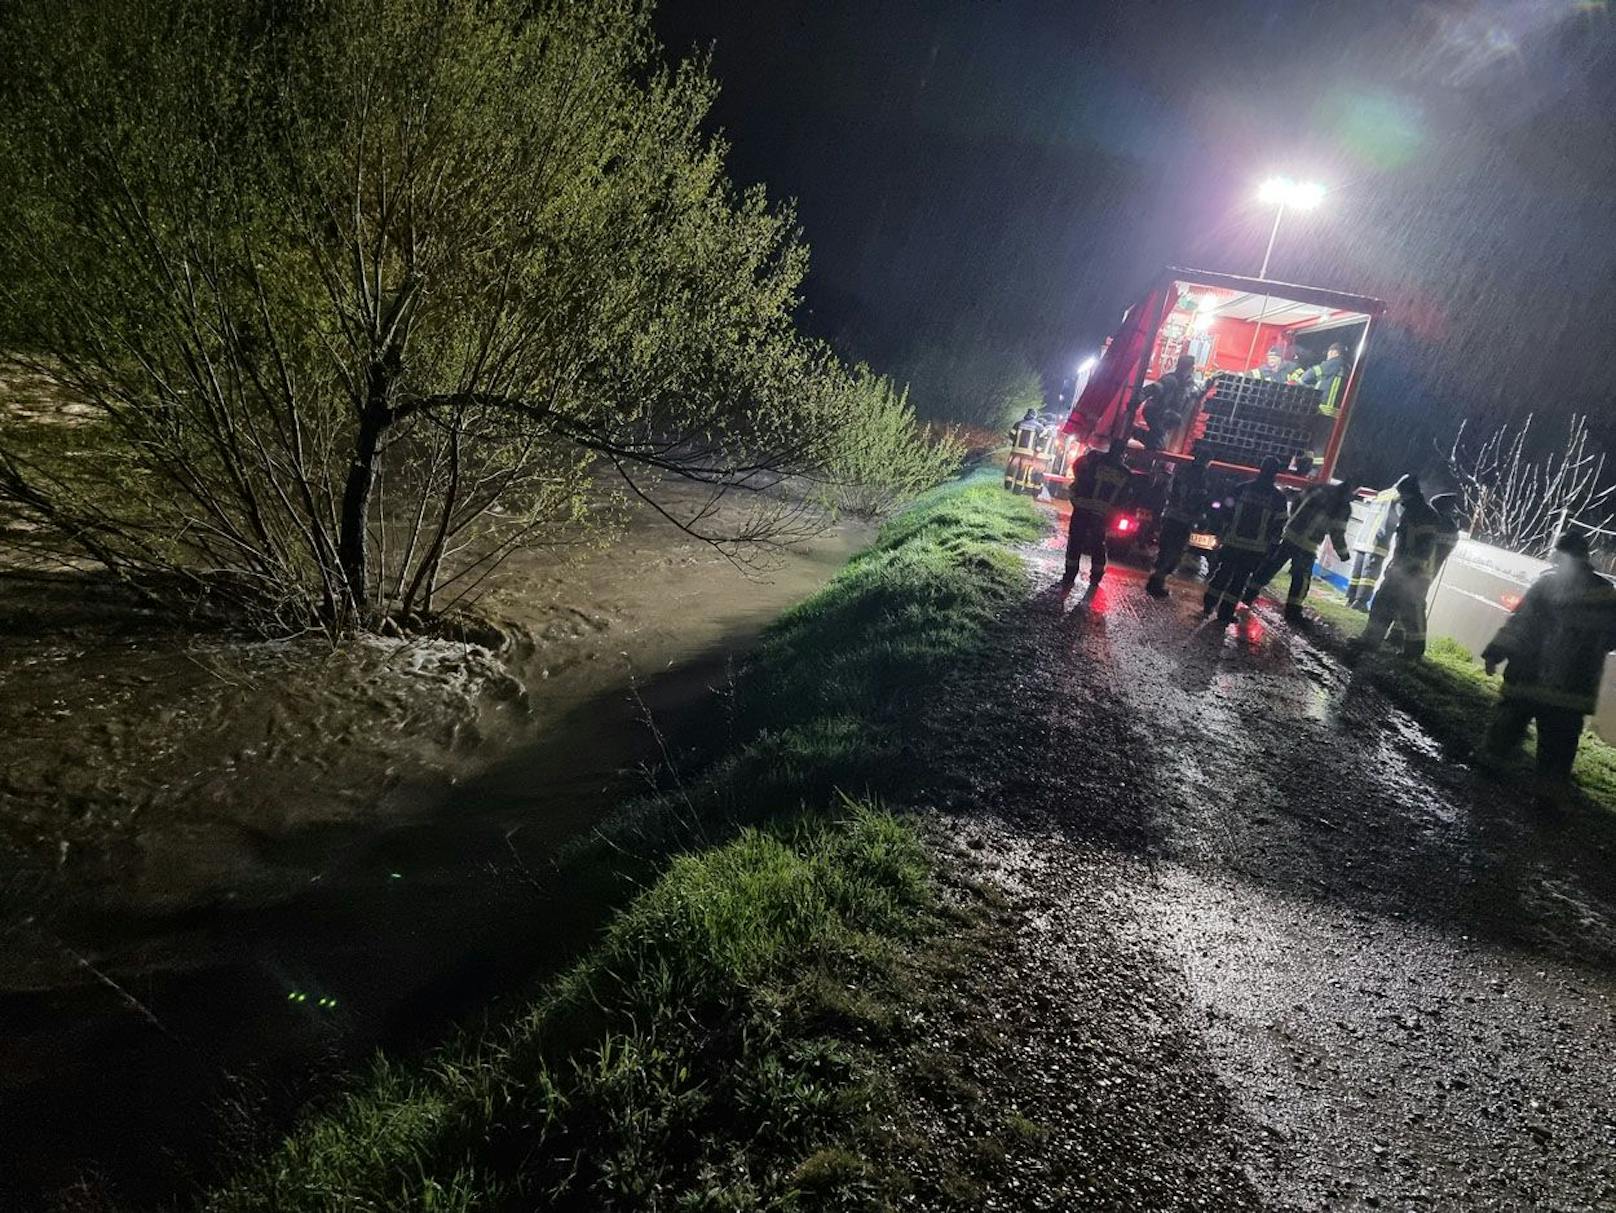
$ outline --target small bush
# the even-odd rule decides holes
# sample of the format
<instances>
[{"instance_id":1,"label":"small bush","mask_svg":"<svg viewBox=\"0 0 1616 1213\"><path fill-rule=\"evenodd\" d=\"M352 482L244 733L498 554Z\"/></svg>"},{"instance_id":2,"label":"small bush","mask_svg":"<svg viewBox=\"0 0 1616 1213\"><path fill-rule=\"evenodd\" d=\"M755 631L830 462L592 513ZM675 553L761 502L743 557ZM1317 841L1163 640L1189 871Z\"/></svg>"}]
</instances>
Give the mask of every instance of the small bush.
<instances>
[{"instance_id":1,"label":"small bush","mask_svg":"<svg viewBox=\"0 0 1616 1213\"><path fill-rule=\"evenodd\" d=\"M846 413L849 419L837 432L827 464L830 503L841 510L869 518L887 513L897 505L957 474L965 456L966 446L950 429L918 424L906 391L898 391L889 380L862 366L855 371L848 385L854 398Z\"/></svg>"}]
</instances>

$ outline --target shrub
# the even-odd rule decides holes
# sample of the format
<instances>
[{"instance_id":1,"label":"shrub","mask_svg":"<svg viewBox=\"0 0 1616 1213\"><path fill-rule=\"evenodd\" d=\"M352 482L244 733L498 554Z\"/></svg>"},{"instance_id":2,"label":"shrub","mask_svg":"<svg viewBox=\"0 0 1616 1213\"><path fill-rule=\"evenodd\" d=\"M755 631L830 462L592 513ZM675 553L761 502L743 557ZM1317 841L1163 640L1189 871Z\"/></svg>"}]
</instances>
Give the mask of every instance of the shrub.
<instances>
[{"instance_id":1,"label":"shrub","mask_svg":"<svg viewBox=\"0 0 1616 1213\"><path fill-rule=\"evenodd\" d=\"M826 470L831 480L831 500L838 509L865 516L876 516L957 474L965 454L964 444L950 429L918 424L906 391L897 391L891 381L860 365L848 381L852 402L846 412L847 420L836 436Z\"/></svg>"},{"instance_id":2,"label":"shrub","mask_svg":"<svg viewBox=\"0 0 1616 1213\"><path fill-rule=\"evenodd\" d=\"M873 422L836 361L798 336L790 319L807 261L790 213L727 183L721 145L701 133L714 88L702 64L663 65L644 0L338 0L317 4L170 3L166 0L20 0L7 8L0 54L0 327L12 360L55 384L89 416L53 426L0 418L0 504L21 521L6 537L38 558L77 567L87 558L154 593L211 598L274 629L318 624L338 628L444 610L471 595L512 548L581 525L600 470L653 501L668 476L703 482L717 494L823 472L851 426L896 426L903 407L885 401ZM683 525L720 544L787 539L813 527L760 495L764 508L733 531L710 533L711 509ZM894 493L948 464L947 445L902 463Z\"/></svg>"}]
</instances>

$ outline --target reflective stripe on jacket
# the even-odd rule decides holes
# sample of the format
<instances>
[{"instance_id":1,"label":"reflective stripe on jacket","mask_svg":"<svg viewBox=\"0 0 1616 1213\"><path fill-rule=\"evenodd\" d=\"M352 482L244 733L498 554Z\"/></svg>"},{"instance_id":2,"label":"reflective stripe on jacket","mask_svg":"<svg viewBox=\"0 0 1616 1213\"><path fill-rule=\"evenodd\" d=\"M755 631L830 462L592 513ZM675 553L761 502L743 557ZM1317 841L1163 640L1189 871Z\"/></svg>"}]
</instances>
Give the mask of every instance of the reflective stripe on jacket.
<instances>
[{"instance_id":1,"label":"reflective stripe on jacket","mask_svg":"<svg viewBox=\"0 0 1616 1213\"><path fill-rule=\"evenodd\" d=\"M1390 566L1407 575L1427 579L1433 578L1445 554L1442 541L1451 531L1450 524L1422 498L1411 498L1403 501L1402 514L1396 530L1396 542Z\"/></svg>"},{"instance_id":2,"label":"reflective stripe on jacket","mask_svg":"<svg viewBox=\"0 0 1616 1213\"><path fill-rule=\"evenodd\" d=\"M1075 470L1070 494L1074 510L1093 515L1108 516L1127 501L1132 485L1132 476L1130 471L1092 451L1082 459Z\"/></svg>"},{"instance_id":3,"label":"reflective stripe on jacket","mask_svg":"<svg viewBox=\"0 0 1616 1213\"><path fill-rule=\"evenodd\" d=\"M1016 426L1012 433L1013 452L1017 454L1031 454L1036 448L1041 427L1036 421L1022 421Z\"/></svg>"},{"instance_id":4,"label":"reflective stripe on jacket","mask_svg":"<svg viewBox=\"0 0 1616 1213\"><path fill-rule=\"evenodd\" d=\"M1281 538L1287 519L1287 506L1284 496L1274 484L1259 479L1248 482L1236 489L1226 504L1231 508L1221 546L1242 551L1265 553Z\"/></svg>"},{"instance_id":5,"label":"reflective stripe on jacket","mask_svg":"<svg viewBox=\"0 0 1616 1213\"><path fill-rule=\"evenodd\" d=\"M1177 466L1170 482L1163 514L1165 519L1182 523L1191 524L1198 520L1206 504L1206 468L1196 463L1190 463Z\"/></svg>"},{"instance_id":6,"label":"reflective stripe on jacket","mask_svg":"<svg viewBox=\"0 0 1616 1213\"><path fill-rule=\"evenodd\" d=\"M1320 389L1321 397L1318 413L1334 418L1339 412L1340 394L1346 378L1346 366L1343 358L1331 357L1310 369L1301 377L1300 382L1306 385L1315 385Z\"/></svg>"},{"instance_id":7,"label":"reflective stripe on jacket","mask_svg":"<svg viewBox=\"0 0 1616 1213\"><path fill-rule=\"evenodd\" d=\"M1538 579L1483 653L1484 660L1505 662L1504 697L1591 714L1596 708L1606 654L1616 647L1616 588L1580 560L1570 567L1555 567Z\"/></svg>"},{"instance_id":8,"label":"reflective stripe on jacket","mask_svg":"<svg viewBox=\"0 0 1616 1213\"><path fill-rule=\"evenodd\" d=\"M1283 542L1314 553L1326 537L1330 538L1338 553L1346 550L1345 530L1351 515L1351 501L1341 499L1337 488L1325 484L1308 490L1298 504L1285 529Z\"/></svg>"}]
</instances>

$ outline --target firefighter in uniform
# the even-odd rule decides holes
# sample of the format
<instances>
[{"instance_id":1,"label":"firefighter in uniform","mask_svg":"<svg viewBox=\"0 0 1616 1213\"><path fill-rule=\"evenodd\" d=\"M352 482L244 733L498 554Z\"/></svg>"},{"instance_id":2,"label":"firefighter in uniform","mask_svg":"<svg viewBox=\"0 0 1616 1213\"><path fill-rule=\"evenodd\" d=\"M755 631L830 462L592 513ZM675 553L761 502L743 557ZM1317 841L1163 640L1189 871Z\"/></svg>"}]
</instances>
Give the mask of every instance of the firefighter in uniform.
<instances>
[{"instance_id":1,"label":"firefighter in uniform","mask_svg":"<svg viewBox=\"0 0 1616 1213\"><path fill-rule=\"evenodd\" d=\"M1322 394L1311 433L1312 454L1322 457L1337 420L1348 368L1345 356L1345 347L1339 343L1333 343L1328 347L1326 359L1302 374L1296 381L1304 385L1316 386Z\"/></svg>"},{"instance_id":2,"label":"firefighter in uniform","mask_svg":"<svg viewBox=\"0 0 1616 1213\"><path fill-rule=\"evenodd\" d=\"M1520 744L1529 723L1537 723L1537 769L1543 785L1539 795L1539 807L1550 807L1567 790L1585 716L1595 712L1606 654L1616 647L1616 589L1590 567L1587 540L1569 532L1557 541L1550 569L1531 586L1516 609L1481 655L1488 674L1504 663L1503 691L1487 735L1484 751L1492 757L1502 757Z\"/></svg>"},{"instance_id":3,"label":"firefighter in uniform","mask_svg":"<svg viewBox=\"0 0 1616 1213\"><path fill-rule=\"evenodd\" d=\"M1158 553L1152 574L1145 587L1147 593L1158 599L1166 599L1169 595L1165 581L1177 569L1191 533L1207 502L1207 474L1212 452L1205 443L1197 443L1192 463L1177 466L1169 483L1158 543Z\"/></svg>"},{"instance_id":4,"label":"firefighter in uniform","mask_svg":"<svg viewBox=\"0 0 1616 1213\"><path fill-rule=\"evenodd\" d=\"M1150 451L1162 450L1187 417L1191 415L1199 402L1194 383L1194 356L1185 353L1177 359L1174 369L1155 383L1146 385L1140 396L1142 418L1146 426L1134 430L1134 436Z\"/></svg>"},{"instance_id":5,"label":"firefighter in uniform","mask_svg":"<svg viewBox=\"0 0 1616 1213\"><path fill-rule=\"evenodd\" d=\"M1044 492L1044 483L1054 459L1056 440L1056 430L1053 424L1041 418L1039 435L1036 442L1031 471L1028 478L1028 491L1039 494L1044 501L1049 499Z\"/></svg>"},{"instance_id":6,"label":"firefighter in uniform","mask_svg":"<svg viewBox=\"0 0 1616 1213\"><path fill-rule=\"evenodd\" d=\"M1367 613L1384 565L1400 516L1398 487L1394 485L1371 497L1368 510L1352 541L1353 560L1346 597L1348 606L1357 611Z\"/></svg>"},{"instance_id":7,"label":"firefighter in uniform","mask_svg":"<svg viewBox=\"0 0 1616 1213\"><path fill-rule=\"evenodd\" d=\"M1239 487L1225 503L1227 514L1217 562L1204 597L1202 615L1209 615L1216 609L1219 621L1224 624L1232 622L1250 577L1261 565L1283 533L1287 519L1287 502L1274 482L1280 467L1279 461L1270 455L1264 459L1257 477Z\"/></svg>"},{"instance_id":8,"label":"firefighter in uniform","mask_svg":"<svg viewBox=\"0 0 1616 1213\"><path fill-rule=\"evenodd\" d=\"M1405 657L1417 659L1423 656L1426 644L1425 629L1426 599L1440 559L1452 547L1444 542L1450 524L1427 502L1417 477L1407 474L1398 483L1400 516L1395 535L1395 546L1384 577L1372 603L1365 631L1350 646L1354 655L1377 650L1394 624L1402 630L1402 652Z\"/></svg>"},{"instance_id":9,"label":"firefighter in uniform","mask_svg":"<svg viewBox=\"0 0 1616 1213\"><path fill-rule=\"evenodd\" d=\"M1320 544L1328 537L1339 558L1344 560L1349 555L1344 532L1350 520L1354 485L1343 482L1316 486L1305 493L1287 523L1279 546L1252 576L1244 597L1248 606L1288 561L1290 565L1290 582L1284 614L1286 621L1299 624L1303 619L1302 605L1310 587L1313 566Z\"/></svg>"},{"instance_id":10,"label":"firefighter in uniform","mask_svg":"<svg viewBox=\"0 0 1616 1213\"><path fill-rule=\"evenodd\" d=\"M1032 490L1032 478L1036 465L1039 444L1046 428L1038 421L1036 410L1028 409L1024 417L1010 432L1012 448L1005 470L1004 489L1018 493Z\"/></svg>"},{"instance_id":11,"label":"firefighter in uniform","mask_svg":"<svg viewBox=\"0 0 1616 1213\"><path fill-rule=\"evenodd\" d=\"M1063 596L1070 592L1078 576L1080 559L1085 554L1090 558L1090 578L1084 597L1092 598L1101 583L1107 564L1106 537L1111 518L1131 497L1133 477L1123 462L1120 449L1109 449L1104 452L1090 451L1079 460L1074 470L1070 493L1072 504L1064 571L1059 590Z\"/></svg>"}]
</instances>

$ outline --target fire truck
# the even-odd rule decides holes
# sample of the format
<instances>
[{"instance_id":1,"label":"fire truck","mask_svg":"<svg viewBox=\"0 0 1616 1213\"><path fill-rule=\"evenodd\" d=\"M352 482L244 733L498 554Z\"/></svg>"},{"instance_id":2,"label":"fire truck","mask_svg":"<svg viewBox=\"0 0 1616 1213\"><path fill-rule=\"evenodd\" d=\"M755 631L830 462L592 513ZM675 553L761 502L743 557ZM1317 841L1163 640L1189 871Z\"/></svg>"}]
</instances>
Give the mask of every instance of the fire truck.
<instances>
[{"instance_id":1,"label":"fire truck","mask_svg":"<svg viewBox=\"0 0 1616 1213\"><path fill-rule=\"evenodd\" d=\"M1211 448L1214 484L1231 484L1255 475L1261 462L1271 455L1281 462L1280 485L1298 489L1331 479L1352 416L1372 330L1386 307L1380 300L1326 289L1169 266L1124 315L1061 429L1065 439L1044 478L1054 491L1069 485L1071 465L1089 446L1125 445L1127 463L1141 480L1140 505L1111 519L1111 539L1124 550L1152 536L1155 512L1173 465L1188 461L1197 442ZM1187 413L1156 450L1141 442L1137 413L1147 386L1173 370L1182 354L1193 358L1197 382ZM1330 346L1338 344L1348 353L1345 377L1333 390L1262 372L1269 350L1278 349L1301 370L1323 363ZM1194 548L1215 546L1215 529L1209 522L1191 538Z\"/></svg>"}]
</instances>

